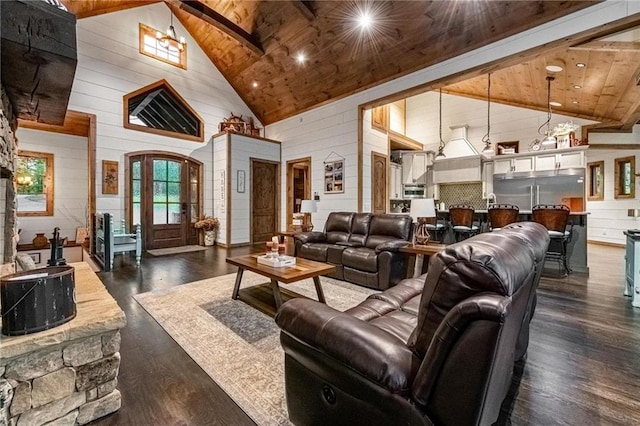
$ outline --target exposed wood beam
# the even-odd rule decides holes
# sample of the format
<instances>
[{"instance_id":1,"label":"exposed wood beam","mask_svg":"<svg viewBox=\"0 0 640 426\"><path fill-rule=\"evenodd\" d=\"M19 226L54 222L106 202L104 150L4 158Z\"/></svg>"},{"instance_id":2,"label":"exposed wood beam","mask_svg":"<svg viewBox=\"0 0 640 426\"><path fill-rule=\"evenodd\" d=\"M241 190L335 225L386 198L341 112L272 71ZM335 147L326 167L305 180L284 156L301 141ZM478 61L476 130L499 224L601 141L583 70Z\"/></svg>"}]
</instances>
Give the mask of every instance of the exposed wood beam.
<instances>
[{"instance_id":1,"label":"exposed wood beam","mask_svg":"<svg viewBox=\"0 0 640 426\"><path fill-rule=\"evenodd\" d=\"M293 3L296 7L309 21L313 21L316 17L315 10L313 6L313 2L308 0L293 0Z\"/></svg>"},{"instance_id":2,"label":"exposed wood beam","mask_svg":"<svg viewBox=\"0 0 640 426\"><path fill-rule=\"evenodd\" d=\"M88 114L71 110L67 110L63 125L57 125L41 123L34 121L19 119L18 122L18 128L24 128L71 135L86 137L89 133L90 122Z\"/></svg>"},{"instance_id":3,"label":"exposed wood beam","mask_svg":"<svg viewBox=\"0 0 640 426\"><path fill-rule=\"evenodd\" d=\"M196 17L210 24L232 37L246 47L256 54L260 56L264 55L264 50L258 40L253 36L228 19L200 1L194 0L166 0L166 2L174 5Z\"/></svg>"},{"instance_id":4,"label":"exposed wood beam","mask_svg":"<svg viewBox=\"0 0 640 426\"><path fill-rule=\"evenodd\" d=\"M117 2L101 7L95 7L96 3L84 0L61 0L61 1L69 11L75 15L77 19L81 19L119 11L137 7L145 6L151 4L160 2L162 0L133 0Z\"/></svg>"},{"instance_id":5,"label":"exposed wood beam","mask_svg":"<svg viewBox=\"0 0 640 426\"><path fill-rule=\"evenodd\" d=\"M568 48L571 50L585 50L594 51L592 50L617 52L626 51L640 51L640 42L607 41L592 41L587 43L586 43L575 46Z\"/></svg>"}]
</instances>

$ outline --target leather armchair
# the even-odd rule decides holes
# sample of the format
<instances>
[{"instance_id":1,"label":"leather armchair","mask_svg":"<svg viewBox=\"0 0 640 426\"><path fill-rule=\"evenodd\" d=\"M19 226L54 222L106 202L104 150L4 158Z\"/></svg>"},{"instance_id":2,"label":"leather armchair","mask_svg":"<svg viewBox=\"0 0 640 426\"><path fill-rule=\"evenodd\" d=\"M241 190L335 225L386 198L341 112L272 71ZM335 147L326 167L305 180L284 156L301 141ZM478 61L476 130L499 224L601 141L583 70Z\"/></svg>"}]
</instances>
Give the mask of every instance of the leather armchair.
<instances>
[{"instance_id":1,"label":"leather armchair","mask_svg":"<svg viewBox=\"0 0 640 426\"><path fill-rule=\"evenodd\" d=\"M312 300L294 299L284 303L275 319L281 330L281 342L285 352L285 377L287 402L290 419L296 425L332 424L337 425L387 425L391 424L424 425L430 424L461 425L491 424L497 419L501 404L510 387L513 368L525 323L528 340L528 314L540 275L539 270L549 239L543 226L532 223L518 223L496 232L481 234L448 247L431 259L428 273L419 278L405 280L383 292L371 296L354 308L342 313Z\"/></svg>"}]
</instances>

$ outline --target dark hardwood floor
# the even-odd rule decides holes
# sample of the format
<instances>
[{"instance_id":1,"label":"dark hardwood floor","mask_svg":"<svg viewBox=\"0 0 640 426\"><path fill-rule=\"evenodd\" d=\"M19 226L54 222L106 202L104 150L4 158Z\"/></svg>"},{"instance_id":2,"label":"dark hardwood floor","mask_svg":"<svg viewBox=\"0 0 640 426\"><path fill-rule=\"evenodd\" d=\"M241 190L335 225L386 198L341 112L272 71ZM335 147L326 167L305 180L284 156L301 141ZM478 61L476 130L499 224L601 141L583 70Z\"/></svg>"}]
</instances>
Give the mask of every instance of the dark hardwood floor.
<instances>
[{"instance_id":1,"label":"dark hardwood floor","mask_svg":"<svg viewBox=\"0 0 640 426\"><path fill-rule=\"evenodd\" d=\"M543 278L538 289L538 303L532 324L528 358L521 373L519 386L513 386L514 398L505 401L500 424L527 425L640 425L640 308L632 308L630 299L622 296L624 277L624 249L589 244L589 275L573 274L566 278ZM118 412L92 423L96 425L250 425L254 424L242 411L161 328L132 297L136 294L235 272L235 268L225 264L225 256L249 253L250 247L227 250L213 246L204 251L170 256L155 257L144 254L141 269L136 269L134 259L118 255L113 271L97 274L127 315L128 325L122 330L121 363L118 387L122 394L122 408Z\"/></svg>"}]
</instances>

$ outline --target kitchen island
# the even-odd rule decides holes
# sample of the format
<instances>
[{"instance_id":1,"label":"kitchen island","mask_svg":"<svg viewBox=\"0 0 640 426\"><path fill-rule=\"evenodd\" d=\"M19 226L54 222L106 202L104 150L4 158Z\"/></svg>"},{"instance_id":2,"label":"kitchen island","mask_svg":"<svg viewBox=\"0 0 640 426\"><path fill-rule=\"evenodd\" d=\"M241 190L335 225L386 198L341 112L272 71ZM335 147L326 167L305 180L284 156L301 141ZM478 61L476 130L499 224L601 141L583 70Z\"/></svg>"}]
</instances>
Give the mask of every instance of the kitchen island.
<instances>
[{"instance_id":1,"label":"kitchen island","mask_svg":"<svg viewBox=\"0 0 640 426\"><path fill-rule=\"evenodd\" d=\"M567 248L568 263L571 270L575 272L588 274L589 272L587 261L587 231L588 217L589 213L584 211L571 211L569 217L569 224L572 234L571 240ZM485 232L489 231L488 209L475 210L475 221L479 226L481 232ZM450 227L443 239L443 243L449 244L455 241L452 229ZM519 221L530 221L532 212L530 211L519 211ZM448 210L438 210L438 220L449 222L449 214ZM550 268L555 265L548 263L544 268Z\"/></svg>"}]
</instances>

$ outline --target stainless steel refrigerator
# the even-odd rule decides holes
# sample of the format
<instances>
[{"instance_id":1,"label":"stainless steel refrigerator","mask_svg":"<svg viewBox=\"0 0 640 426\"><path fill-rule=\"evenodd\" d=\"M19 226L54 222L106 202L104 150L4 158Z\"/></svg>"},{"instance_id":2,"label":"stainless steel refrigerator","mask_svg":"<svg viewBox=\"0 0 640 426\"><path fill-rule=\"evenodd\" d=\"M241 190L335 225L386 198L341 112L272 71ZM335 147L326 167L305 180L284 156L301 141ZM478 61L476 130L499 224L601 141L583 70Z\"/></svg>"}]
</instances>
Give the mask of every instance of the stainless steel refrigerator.
<instances>
[{"instance_id":1,"label":"stainless steel refrigerator","mask_svg":"<svg viewBox=\"0 0 640 426\"><path fill-rule=\"evenodd\" d=\"M521 211L530 211L535 204L564 204L570 207L572 211L584 211L585 190L584 169L569 169L549 172L538 172L527 174L509 173L494 175L493 190L496 196L496 203L505 203L517 205Z\"/></svg>"}]
</instances>

